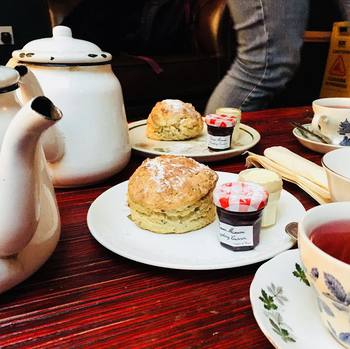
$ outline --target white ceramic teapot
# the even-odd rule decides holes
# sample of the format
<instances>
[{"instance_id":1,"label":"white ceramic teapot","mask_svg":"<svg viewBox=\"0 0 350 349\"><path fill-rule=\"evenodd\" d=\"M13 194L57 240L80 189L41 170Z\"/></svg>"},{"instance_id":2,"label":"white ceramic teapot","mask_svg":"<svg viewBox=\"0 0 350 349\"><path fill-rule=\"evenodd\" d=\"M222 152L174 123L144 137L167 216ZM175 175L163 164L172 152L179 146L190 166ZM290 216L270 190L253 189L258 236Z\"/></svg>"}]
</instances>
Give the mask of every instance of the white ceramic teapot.
<instances>
[{"instance_id":1,"label":"white ceramic teapot","mask_svg":"<svg viewBox=\"0 0 350 349\"><path fill-rule=\"evenodd\" d=\"M0 142L1 146L0 159L0 293L19 283L33 273L45 262L55 249L60 233L60 219L53 187L46 169L46 163L40 140L43 132L61 118L61 113L48 98L42 96L33 98L28 101L21 107L16 93L21 85L23 99L27 99L33 94L40 90L24 66L18 68L18 71L10 68L0 66ZM27 80L27 84L22 82Z\"/></svg>"},{"instance_id":2,"label":"white ceramic teapot","mask_svg":"<svg viewBox=\"0 0 350 349\"><path fill-rule=\"evenodd\" d=\"M111 68L111 54L102 51L99 47L89 42L72 38L72 34L70 28L63 26L53 27L53 37L35 40L25 45L22 50L14 51L9 64L14 65L19 63L27 65L37 78L46 96L52 100L62 111L65 117L57 126L64 142L65 153L60 160L47 164L55 187L70 187L90 184L107 178L123 169L129 161L131 149L121 87Z\"/></svg>"}]
</instances>

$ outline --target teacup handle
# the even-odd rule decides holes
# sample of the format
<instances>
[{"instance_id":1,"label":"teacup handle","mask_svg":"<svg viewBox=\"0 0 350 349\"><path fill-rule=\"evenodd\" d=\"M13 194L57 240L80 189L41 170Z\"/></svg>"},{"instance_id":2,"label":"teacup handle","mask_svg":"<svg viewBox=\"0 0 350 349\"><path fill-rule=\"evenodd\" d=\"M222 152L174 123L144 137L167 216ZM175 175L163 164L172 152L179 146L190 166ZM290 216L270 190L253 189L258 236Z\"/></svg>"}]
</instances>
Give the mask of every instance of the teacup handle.
<instances>
[{"instance_id":1,"label":"teacup handle","mask_svg":"<svg viewBox=\"0 0 350 349\"><path fill-rule=\"evenodd\" d=\"M316 114L315 114L312 120L312 127L313 131L320 132L320 128L321 130L325 124L326 125L328 122L328 118L326 115Z\"/></svg>"}]
</instances>

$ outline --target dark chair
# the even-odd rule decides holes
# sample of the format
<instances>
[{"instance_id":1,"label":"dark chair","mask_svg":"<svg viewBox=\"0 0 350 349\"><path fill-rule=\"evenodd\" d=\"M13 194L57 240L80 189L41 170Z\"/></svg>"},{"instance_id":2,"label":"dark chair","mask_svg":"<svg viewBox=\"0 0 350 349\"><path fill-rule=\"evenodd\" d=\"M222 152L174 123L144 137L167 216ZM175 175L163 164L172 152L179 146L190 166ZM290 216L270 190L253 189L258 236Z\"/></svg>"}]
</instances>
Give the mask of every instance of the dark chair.
<instances>
[{"instance_id":1,"label":"dark chair","mask_svg":"<svg viewBox=\"0 0 350 349\"><path fill-rule=\"evenodd\" d=\"M152 107L157 101L168 98L176 98L193 103L198 110L202 111L211 92L225 72L233 57L234 45L232 26L226 6L226 0L195 0L193 9L194 19L194 25L192 33L192 52L165 55L150 57L161 69L162 73L156 73L149 63L145 60L122 52L113 58L112 67L122 86L127 114L129 120L141 119L147 117ZM65 1L59 0L49 0L50 8L53 25L59 24L76 5L82 1L76 0Z\"/></svg>"}]
</instances>

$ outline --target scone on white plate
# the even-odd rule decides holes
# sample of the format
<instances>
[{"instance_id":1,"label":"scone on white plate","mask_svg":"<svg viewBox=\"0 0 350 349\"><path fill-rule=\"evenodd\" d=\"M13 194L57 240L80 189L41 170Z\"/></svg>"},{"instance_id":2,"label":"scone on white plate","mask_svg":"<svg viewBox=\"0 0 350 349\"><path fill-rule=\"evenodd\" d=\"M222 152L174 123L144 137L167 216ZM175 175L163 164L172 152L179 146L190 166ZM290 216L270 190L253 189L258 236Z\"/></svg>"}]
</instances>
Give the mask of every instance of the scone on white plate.
<instances>
[{"instance_id":1,"label":"scone on white plate","mask_svg":"<svg viewBox=\"0 0 350 349\"><path fill-rule=\"evenodd\" d=\"M147 122L147 137L156 140L187 140L199 136L203 130L203 121L201 116L195 109L193 105L189 103L185 103L180 100L174 99L167 99L156 103L148 117Z\"/></svg>"},{"instance_id":2,"label":"scone on white plate","mask_svg":"<svg viewBox=\"0 0 350 349\"><path fill-rule=\"evenodd\" d=\"M147 159L141 164L130 178L128 185L128 204L130 208L132 221L141 228L158 233L183 233L199 229L209 224L215 220L216 214L215 206L213 202L212 193L218 178L216 172L190 158L176 156L166 155L157 157L153 159Z\"/></svg>"}]
</instances>

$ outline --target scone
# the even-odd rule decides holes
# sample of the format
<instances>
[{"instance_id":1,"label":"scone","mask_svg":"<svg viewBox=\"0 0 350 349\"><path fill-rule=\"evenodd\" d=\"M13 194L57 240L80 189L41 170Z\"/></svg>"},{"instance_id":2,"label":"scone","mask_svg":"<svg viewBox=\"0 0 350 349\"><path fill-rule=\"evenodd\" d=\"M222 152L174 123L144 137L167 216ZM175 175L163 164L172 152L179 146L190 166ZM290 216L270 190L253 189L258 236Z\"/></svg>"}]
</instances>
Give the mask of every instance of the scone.
<instances>
[{"instance_id":1,"label":"scone","mask_svg":"<svg viewBox=\"0 0 350 349\"><path fill-rule=\"evenodd\" d=\"M203 127L203 121L201 116L190 103L185 103L179 100L167 99L156 103L148 117L147 122L147 137L156 140L184 140L193 138L198 136L202 133Z\"/></svg>"},{"instance_id":2,"label":"scone","mask_svg":"<svg viewBox=\"0 0 350 349\"><path fill-rule=\"evenodd\" d=\"M190 158L167 155L157 157L153 159L147 159L141 164L130 178L128 185L128 202L131 212L131 218L135 224L142 228L158 233L183 233L199 229L213 222L216 216L216 210L213 202L212 193L218 178L216 172Z\"/></svg>"}]
</instances>

